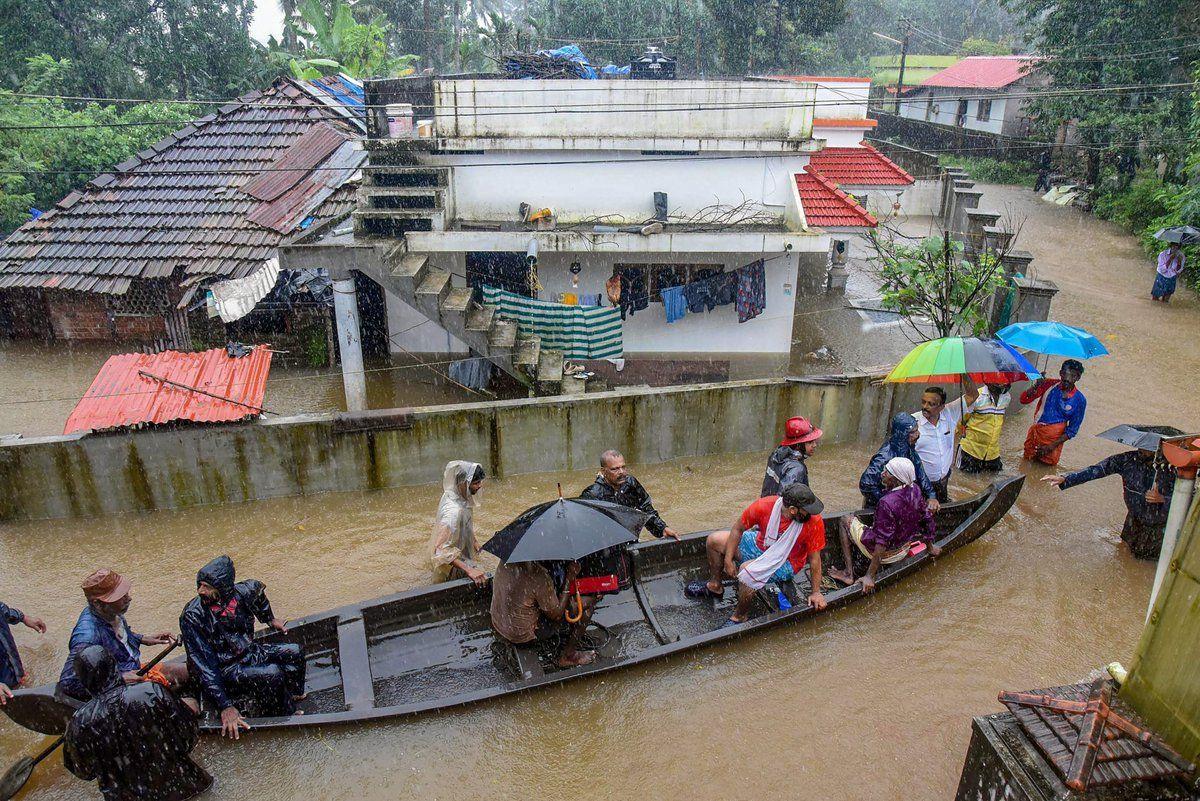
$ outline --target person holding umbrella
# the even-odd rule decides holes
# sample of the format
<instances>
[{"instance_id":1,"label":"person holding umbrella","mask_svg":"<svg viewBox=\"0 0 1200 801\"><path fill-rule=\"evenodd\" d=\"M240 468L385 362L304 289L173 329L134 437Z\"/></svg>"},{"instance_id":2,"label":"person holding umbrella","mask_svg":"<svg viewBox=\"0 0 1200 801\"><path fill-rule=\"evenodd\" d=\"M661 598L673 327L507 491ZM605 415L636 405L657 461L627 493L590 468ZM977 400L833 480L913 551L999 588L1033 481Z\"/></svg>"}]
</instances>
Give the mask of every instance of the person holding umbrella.
<instances>
[{"instance_id":1,"label":"person holding umbrella","mask_svg":"<svg viewBox=\"0 0 1200 801\"><path fill-rule=\"evenodd\" d=\"M1170 242L1167 248L1159 252L1157 259L1157 266L1155 279L1152 286L1151 295L1152 300L1168 303L1176 290L1178 277L1183 271L1185 263L1185 257L1179 242Z\"/></svg>"},{"instance_id":2,"label":"person holding umbrella","mask_svg":"<svg viewBox=\"0 0 1200 801\"><path fill-rule=\"evenodd\" d=\"M635 542L650 513L616 503L586 498L563 499L560 485L558 499L529 508L492 537L482 548L501 559L492 581L491 623L499 636L518 647L561 636L564 642L555 660L563 669L592 663L596 657L595 652L578 650L596 602L593 595L584 596L576 581L581 569L579 559ZM550 571L566 563L563 591L557 591ZM617 576L604 576L616 584ZM564 632L564 621L570 626Z\"/></svg>"},{"instance_id":3,"label":"person holding umbrella","mask_svg":"<svg viewBox=\"0 0 1200 801\"><path fill-rule=\"evenodd\" d=\"M1043 476L1042 481L1064 490L1105 476L1118 475L1122 478L1123 498L1127 511L1120 537L1135 558L1151 560L1157 559L1161 550L1170 503L1174 488L1175 469L1157 454L1163 437L1180 436L1185 433L1169 426L1144 426L1122 425L1104 432L1097 436L1136 447L1136 449L1113 455L1087 468L1064 475Z\"/></svg>"}]
</instances>

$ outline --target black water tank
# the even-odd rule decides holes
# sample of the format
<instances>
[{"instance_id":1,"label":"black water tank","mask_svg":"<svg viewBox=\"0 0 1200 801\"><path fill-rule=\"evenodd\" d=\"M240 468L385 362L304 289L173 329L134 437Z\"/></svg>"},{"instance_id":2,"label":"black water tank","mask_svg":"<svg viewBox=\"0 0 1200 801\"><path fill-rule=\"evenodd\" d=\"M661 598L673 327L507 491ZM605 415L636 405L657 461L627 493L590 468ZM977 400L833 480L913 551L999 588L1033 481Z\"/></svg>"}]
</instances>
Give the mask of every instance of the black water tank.
<instances>
[{"instance_id":1,"label":"black water tank","mask_svg":"<svg viewBox=\"0 0 1200 801\"><path fill-rule=\"evenodd\" d=\"M630 78L635 79L673 80L676 76L676 60L662 53L658 47L649 47L642 56L631 63Z\"/></svg>"}]
</instances>

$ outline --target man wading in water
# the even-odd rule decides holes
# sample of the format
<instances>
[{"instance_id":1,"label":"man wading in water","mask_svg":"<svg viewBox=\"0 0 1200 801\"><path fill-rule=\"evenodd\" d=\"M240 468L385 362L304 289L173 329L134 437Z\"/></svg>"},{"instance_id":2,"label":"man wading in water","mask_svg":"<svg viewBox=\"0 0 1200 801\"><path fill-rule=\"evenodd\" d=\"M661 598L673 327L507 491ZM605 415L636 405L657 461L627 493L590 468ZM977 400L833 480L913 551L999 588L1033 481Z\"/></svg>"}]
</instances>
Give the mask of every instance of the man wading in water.
<instances>
[{"instance_id":1,"label":"man wading in water","mask_svg":"<svg viewBox=\"0 0 1200 801\"><path fill-rule=\"evenodd\" d=\"M650 516L645 526L655 538L666 536L679 540L679 535L667 525L654 507L650 496L640 482L628 472L625 459L622 454L615 450L607 450L600 456L600 470L593 484L586 488L578 497L615 503L642 511Z\"/></svg>"}]
</instances>

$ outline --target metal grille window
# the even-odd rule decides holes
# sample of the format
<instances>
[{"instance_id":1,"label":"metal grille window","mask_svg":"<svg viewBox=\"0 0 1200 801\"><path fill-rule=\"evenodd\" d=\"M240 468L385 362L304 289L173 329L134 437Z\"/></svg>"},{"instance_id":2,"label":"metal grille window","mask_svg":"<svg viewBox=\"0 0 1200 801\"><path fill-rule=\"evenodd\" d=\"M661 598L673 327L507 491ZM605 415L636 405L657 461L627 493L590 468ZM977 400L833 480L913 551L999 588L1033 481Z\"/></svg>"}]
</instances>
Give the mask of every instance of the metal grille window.
<instances>
[{"instance_id":1,"label":"metal grille window","mask_svg":"<svg viewBox=\"0 0 1200 801\"><path fill-rule=\"evenodd\" d=\"M650 264L616 264L615 267L622 270L626 268L643 269L647 272L647 288L650 303L662 303L661 289L684 285L713 275L723 271L723 264L683 263L652 263Z\"/></svg>"},{"instance_id":2,"label":"metal grille window","mask_svg":"<svg viewBox=\"0 0 1200 801\"><path fill-rule=\"evenodd\" d=\"M977 120L982 121L986 121L990 120L992 100L988 99L978 99Z\"/></svg>"}]
</instances>

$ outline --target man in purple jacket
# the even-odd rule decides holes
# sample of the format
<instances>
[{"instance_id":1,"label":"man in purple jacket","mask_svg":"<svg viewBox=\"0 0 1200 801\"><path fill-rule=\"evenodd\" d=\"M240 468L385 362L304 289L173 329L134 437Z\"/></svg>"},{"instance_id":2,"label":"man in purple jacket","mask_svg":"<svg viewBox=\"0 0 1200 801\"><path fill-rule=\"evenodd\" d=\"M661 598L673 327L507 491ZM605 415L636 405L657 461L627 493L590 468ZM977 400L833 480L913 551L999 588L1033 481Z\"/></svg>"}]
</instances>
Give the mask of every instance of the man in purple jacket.
<instances>
[{"instance_id":1,"label":"man in purple jacket","mask_svg":"<svg viewBox=\"0 0 1200 801\"><path fill-rule=\"evenodd\" d=\"M876 575L881 565L894 563L904 558L914 542L927 543L931 557L940 556L940 548L933 544L936 537L936 527L933 515L920 488L916 482L916 470L912 460L897 456L886 463L881 478L885 492L876 507L872 525L866 528L856 516L843 517L841 528L842 551L845 565L845 570L830 570L829 575L847 585L855 583L854 558L851 541L870 562L865 574L861 579L865 593L874 591Z\"/></svg>"}]
</instances>

